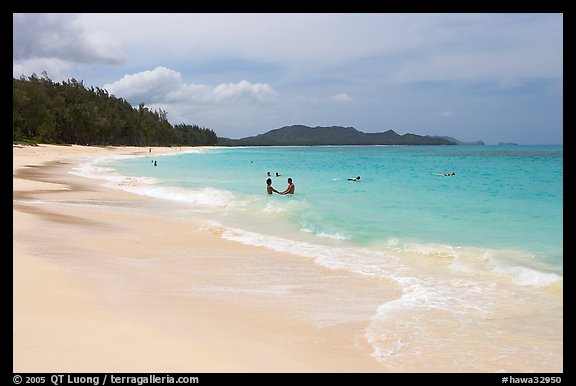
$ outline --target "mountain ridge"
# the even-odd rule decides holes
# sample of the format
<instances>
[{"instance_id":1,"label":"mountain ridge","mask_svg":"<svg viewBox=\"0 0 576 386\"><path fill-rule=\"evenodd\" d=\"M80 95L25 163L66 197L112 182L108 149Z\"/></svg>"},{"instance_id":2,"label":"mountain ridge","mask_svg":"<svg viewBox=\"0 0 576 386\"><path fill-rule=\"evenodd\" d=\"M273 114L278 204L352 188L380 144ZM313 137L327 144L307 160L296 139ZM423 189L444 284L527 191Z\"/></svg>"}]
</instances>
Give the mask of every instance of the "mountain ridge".
<instances>
[{"instance_id":1,"label":"mountain ridge","mask_svg":"<svg viewBox=\"0 0 576 386\"><path fill-rule=\"evenodd\" d=\"M265 133L238 139L232 139L218 136L218 145L223 146L309 146L332 145L453 145L468 144L450 137L432 136L425 136L409 133L401 135L391 129L384 132L368 133L363 132L353 127L333 126L321 126L311 127L303 125L292 125L270 130ZM481 141L476 141L480 144L485 144Z\"/></svg>"}]
</instances>

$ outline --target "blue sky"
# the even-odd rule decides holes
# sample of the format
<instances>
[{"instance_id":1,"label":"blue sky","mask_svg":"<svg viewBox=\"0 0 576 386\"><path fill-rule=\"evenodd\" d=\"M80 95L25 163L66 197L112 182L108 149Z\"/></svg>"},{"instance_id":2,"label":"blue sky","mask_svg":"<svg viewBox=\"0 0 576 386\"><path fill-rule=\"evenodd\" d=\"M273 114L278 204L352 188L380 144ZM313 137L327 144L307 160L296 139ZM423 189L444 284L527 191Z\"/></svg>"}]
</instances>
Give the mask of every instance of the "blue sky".
<instances>
[{"instance_id":1,"label":"blue sky","mask_svg":"<svg viewBox=\"0 0 576 386\"><path fill-rule=\"evenodd\" d=\"M167 110L169 122L196 124L213 129L220 136L239 138L294 124L313 126L352 126L364 132L395 130L398 134L447 135L464 141L483 140L488 144L511 142L523 144L563 144L563 15L556 13L534 14L453 14L363 14L359 13L295 14L109 14L13 14L13 76L47 73L54 82L72 78L84 81L84 85L104 88L136 105L143 101L149 108Z\"/></svg>"}]
</instances>

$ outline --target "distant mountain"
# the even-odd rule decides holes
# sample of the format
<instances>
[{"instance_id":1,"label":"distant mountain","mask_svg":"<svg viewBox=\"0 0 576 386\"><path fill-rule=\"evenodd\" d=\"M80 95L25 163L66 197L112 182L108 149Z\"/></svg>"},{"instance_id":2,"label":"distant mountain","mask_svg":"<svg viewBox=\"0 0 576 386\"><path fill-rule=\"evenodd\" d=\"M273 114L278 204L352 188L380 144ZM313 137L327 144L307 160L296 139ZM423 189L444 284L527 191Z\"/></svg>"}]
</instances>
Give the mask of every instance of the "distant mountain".
<instances>
[{"instance_id":1,"label":"distant mountain","mask_svg":"<svg viewBox=\"0 0 576 386\"><path fill-rule=\"evenodd\" d=\"M310 127L302 125L292 125L269 131L263 134L237 139L223 138L219 137L218 145L225 146L303 146L326 145L455 145L456 141L447 139L440 137L422 136L408 133L403 135L398 134L392 130L376 133L365 133L352 127L343 127L339 126L325 127Z\"/></svg>"},{"instance_id":2,"label":"distant mountain","mask_svg":"<svg viewBox=\"0 0 576 386\"><path fill-rule=\"evenodd\" d=\"M435 138L442 138L453 142L457 145L464 145L479 146L477 145L483 146L486 144L481 140L466 142L460 141L452 137L446 136L435 136Z\"/></svg>"}]
</instances>

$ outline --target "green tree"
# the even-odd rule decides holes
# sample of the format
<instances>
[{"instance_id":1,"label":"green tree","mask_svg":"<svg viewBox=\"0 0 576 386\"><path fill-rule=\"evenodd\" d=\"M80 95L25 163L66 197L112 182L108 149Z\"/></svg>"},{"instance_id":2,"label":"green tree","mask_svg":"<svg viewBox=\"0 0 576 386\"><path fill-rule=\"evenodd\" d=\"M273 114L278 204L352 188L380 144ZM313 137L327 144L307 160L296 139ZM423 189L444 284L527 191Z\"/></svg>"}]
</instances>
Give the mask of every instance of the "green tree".
<instances>
[{"instance_id":1,"label":"green tree","mask_svg":"<svg viewBox=\"0 0 576 386\"><path fill-rule=\"evenodd\" d=\"M45 72L41 78L35 75L13 79L13 141L24 141L90 145L184 146L205 145L216 145L218 136L211 130L184 124L172 126L168 120L168 112L161 110L151 111L142 101L136 109L125 100L109 94L107 90L93 87L87 88L84 83L73 78L59 83L51 81Z\"/></svg>"}]
</instances>

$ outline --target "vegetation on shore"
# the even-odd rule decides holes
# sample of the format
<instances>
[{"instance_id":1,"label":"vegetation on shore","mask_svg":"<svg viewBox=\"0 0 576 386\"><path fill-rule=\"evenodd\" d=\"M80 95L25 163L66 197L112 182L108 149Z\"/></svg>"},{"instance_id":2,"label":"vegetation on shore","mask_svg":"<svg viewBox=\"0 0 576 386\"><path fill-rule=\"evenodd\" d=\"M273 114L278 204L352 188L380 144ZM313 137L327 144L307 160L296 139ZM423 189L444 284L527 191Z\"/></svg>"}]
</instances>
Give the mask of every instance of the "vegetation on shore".
<instances>
[{"instance_id":1,"label":"vegetation on shore","mask_svg":"<svg viewBox=\"0 0 576 386\"><path fill-rule=\"evenodd\" d=\"M109 145L144 146L198 146L215 145L218 141L216 133L209 129L195 125L181 124L173 125L168 122L166 112L161 110L151 110L142 103L136 109L127 101L109 94L107 90L93 87L88 88L80 81L73 79L59 83L51 81L45 73L41 78L34 75L13 80L13 142L30 144L39 143L92 145L105 146Z\"/></svg>"}]
</instances>

